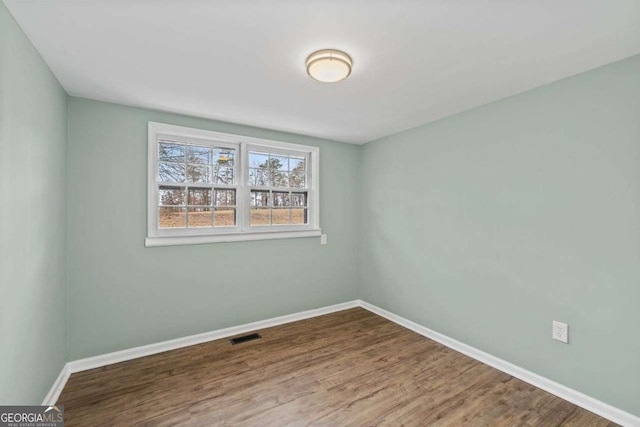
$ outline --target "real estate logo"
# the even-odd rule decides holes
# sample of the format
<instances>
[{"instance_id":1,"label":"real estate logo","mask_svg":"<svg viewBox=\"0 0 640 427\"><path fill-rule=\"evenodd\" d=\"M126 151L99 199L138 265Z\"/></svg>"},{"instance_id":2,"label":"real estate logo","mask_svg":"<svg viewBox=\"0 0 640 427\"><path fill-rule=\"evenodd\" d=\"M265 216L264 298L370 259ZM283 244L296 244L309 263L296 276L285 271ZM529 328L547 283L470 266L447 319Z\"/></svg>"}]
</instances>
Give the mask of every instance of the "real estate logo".
<instances>
[{"instance_id":1,"label":"real estate logo","mask_svg":"<svg viewBox=\"0 0 640 427\"><path fill-rule=\"evenodd\" d=\"M64 427L64 406L0 406L0 427Z\"/></svg>"}]
</instances>

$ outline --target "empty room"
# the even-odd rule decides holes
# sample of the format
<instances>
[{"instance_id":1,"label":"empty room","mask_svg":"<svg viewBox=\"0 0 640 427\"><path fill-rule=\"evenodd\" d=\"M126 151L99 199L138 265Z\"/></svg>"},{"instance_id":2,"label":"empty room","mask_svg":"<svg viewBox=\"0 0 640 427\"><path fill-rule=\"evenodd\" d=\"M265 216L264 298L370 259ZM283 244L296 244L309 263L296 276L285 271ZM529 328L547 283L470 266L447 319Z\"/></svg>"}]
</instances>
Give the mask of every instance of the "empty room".
<instances>
[{"instance_id":1,"label":"empty room","mask_svg":"<svg viewBox=\"0 0 640 427\"><path fill-rule=\"evenodd\" d=\"M271 0L0 0L0 427L127 426L640 426L640 0L423 0Z\"/></svg>"}]
</instances>

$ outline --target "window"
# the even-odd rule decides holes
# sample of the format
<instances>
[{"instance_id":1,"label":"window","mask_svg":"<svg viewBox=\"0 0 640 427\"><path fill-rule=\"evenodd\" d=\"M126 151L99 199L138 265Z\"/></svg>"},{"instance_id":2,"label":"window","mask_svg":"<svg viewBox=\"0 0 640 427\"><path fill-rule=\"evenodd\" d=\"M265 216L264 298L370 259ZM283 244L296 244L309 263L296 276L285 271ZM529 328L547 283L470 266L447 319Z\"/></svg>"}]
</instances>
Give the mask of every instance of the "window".
<instances>
[{"instance_id":1,"label":"window","mask_svg":"<svg viewBox=\"0 0 640 427\"><path fill-rule=\"evenodd\" d=\"M300 145L149 122L148 207L148 234L145 245L152 246L264 239L319 236L318 148Z\"/></svg>"}]
</instances>

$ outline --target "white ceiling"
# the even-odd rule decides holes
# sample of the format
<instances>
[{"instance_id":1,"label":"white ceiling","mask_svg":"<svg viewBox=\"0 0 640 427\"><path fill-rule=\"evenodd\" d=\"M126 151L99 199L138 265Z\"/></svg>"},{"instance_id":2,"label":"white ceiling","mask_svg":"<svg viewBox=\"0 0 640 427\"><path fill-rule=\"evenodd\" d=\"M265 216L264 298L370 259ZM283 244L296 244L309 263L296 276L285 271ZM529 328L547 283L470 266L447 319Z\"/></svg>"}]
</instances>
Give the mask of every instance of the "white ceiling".
<instances>
[{"instance_id":1,"label":"white ceiling","mask_svg":"<svg viewBox=\"0 0 640 427\"><path fill-rule=\"evenodd\" d=\"M575 74L640 53L640 0L295 0L3 0L70 95L188 114L360 144ZM323 84L312 80L305 74L304 63L307 54L322 48L339 48L353 56L353 75L338 84Z\"/></svg>"}]
</instances>

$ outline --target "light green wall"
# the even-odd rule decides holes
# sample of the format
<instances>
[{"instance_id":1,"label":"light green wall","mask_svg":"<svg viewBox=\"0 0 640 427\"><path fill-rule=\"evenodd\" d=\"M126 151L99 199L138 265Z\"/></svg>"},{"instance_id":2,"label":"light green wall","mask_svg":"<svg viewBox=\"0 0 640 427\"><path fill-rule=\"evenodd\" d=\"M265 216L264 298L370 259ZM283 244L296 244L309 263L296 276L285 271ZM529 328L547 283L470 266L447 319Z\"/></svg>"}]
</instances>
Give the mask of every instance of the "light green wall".
<instances>
[{"instance_id":1,"label":"light green wall","mask_svg":"<svg viewBox=\"0 0 640 427\"><path fill-rule=\"evenodd\" d=\"M367 144L362 152L363 206L360 297L435 330L640 416L640 137L640 55L535 90ZM570 324L569 346L550 339L553 319Z\"/></svg>"},{"instance_id":2,"label":"light green wall","mask_svg":"<svg viewBox=\"0 0 640 427\"><path fill-rule=\"evenodd\" d=\"M40 404L66 361L64 327L65 295L64 291L65 201L66 95L55 78L7 10L4 4L0 1L0 404Z\"/></svg>"},{"instance_id":3,"label":"light green wall","mask_svg":"<svg viewBox=\"0 0 640 427\"><path fill-rule=\"evenodd\" d=\"M346 301L356 298L357 270L357 205L353 198L358 180L358 159L359 147L311 138L76 98L69 98L68 213L68 329L70 359L77 359ZM166 247L145 248L147 176L147 121L153 121L311 145L320 147L321 226L328 235L328 245L320 245L319 238L308 238Z\"/></svg>"}]
</instances>

